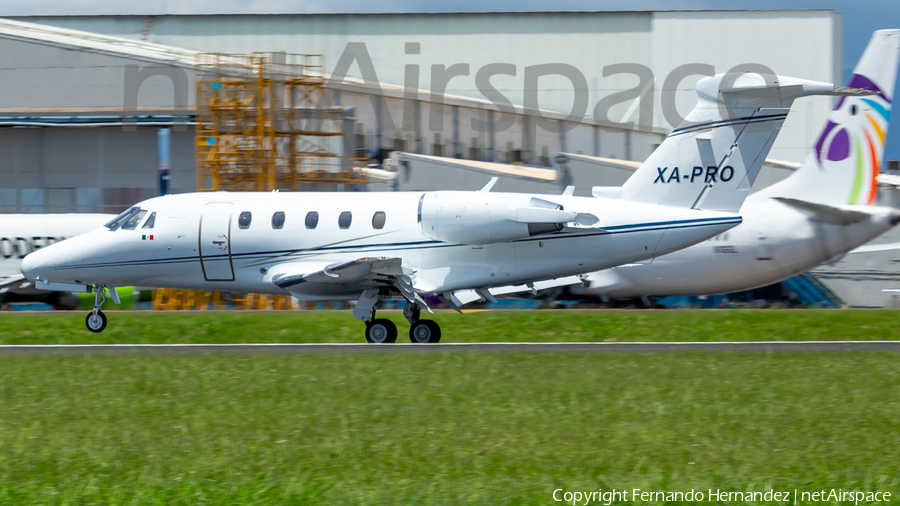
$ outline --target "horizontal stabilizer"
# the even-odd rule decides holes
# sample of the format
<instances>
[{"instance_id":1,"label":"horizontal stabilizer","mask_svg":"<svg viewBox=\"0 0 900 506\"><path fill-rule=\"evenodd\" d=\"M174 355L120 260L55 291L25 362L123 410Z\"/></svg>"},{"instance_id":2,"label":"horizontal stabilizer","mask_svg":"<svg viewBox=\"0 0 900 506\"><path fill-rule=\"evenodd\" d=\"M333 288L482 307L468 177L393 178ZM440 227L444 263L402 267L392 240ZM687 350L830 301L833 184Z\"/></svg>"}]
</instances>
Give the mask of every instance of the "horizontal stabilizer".
<instances>
[{"instance_id":1,"label":"horizontal stabilizer","mask_svg":"<svg viewBox=\"0 0 900 506\"><path fill-rule=\"evenodd\" d=\"M900 187L900 175L890 174L885 173L881 173L877 175L877 183L888 186L896 187Z\"/></svg>"},{"instance_id":2,"label":"horizontal stabilizer","mask_svg":"<svg viewBox=\"0 0 900 506\"><path fill-rule=\"evenodd\" d=\"M855 88L840 86L835 86L834 91L826 95L843 96L853 96L851 97L874 95L878 93L872 90L861 88Z\"/></svg>"},{"instance_id":3,"label":"horizontal stabilizer","mask_svg":"<svg viewBox=\"0 0 900 506\"><path fill-rule=\"evenodd\" d=\"M857 248L849 252L850 254L863 253L880 252L889 251L900 250L900 243L896 242L895 243L879 244L874 244L864 245Z\"/></svg>"},{"instance_id":4,"label":"horizontal stabilizer","mask_svg":"<svg viewBox=\"0 0 900 506\"><path fill-rule=\"evenodd\" d=\"M803 211L811 216L811 220L814 221L836 225L848 225L858 223L868 219L870 215L863 212L843 209L823 204L819 204L801 200L784 197L776 197L774 199Z\"/></svg>"}]
</instances>

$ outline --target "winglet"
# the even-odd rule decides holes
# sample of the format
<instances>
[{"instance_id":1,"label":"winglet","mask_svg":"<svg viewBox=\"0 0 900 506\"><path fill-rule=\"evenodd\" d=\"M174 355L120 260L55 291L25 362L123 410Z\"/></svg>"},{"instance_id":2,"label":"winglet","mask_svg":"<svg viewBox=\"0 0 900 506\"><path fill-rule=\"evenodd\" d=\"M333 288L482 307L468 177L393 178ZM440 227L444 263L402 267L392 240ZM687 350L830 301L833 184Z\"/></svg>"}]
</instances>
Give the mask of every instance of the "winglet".
<instances>
[{"instance_id":1,"label":"winglet","mask_svg":"<svg viewBox=\"0 0 900 506\"><path fill-rule=\"evenodd\" d=\"M485 184L482 188L477 191L479 192L490 192L490 191L499 179L498 177L492 177L489 182Z\"/></svg>"},{"instance_id":2,"label":"winglet","mask_svg":"<svg viewBox=\"0 0 900 506\"><path fill-rule=\"evenodd\" d=\"M575 187L574 185L567 185L565 189L562 194L564 196L572 196L574 195Z\"/></svg>"}]
</instances>

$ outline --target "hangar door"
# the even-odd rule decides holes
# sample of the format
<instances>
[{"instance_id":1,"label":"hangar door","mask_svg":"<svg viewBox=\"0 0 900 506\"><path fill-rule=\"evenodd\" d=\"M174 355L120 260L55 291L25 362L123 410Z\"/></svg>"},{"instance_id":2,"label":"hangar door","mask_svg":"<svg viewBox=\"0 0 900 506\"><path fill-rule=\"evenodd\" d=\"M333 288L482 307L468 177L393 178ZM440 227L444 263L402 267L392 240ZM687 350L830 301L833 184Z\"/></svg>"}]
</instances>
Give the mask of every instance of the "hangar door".
<instances>
[{"instance_id":1,"label":"hangar door","mask_svg":"<svg viewBox=\"0 0 900 506\"><path fill-rule=\"evenodd\" d=\"M227 202L212 202L205 205L201 218L199 234L199 248L202 270L207 281L234 281L234 276L231 253L231 235L230 231L233 208L233 203Z\"/></svg>"}]
</instances>

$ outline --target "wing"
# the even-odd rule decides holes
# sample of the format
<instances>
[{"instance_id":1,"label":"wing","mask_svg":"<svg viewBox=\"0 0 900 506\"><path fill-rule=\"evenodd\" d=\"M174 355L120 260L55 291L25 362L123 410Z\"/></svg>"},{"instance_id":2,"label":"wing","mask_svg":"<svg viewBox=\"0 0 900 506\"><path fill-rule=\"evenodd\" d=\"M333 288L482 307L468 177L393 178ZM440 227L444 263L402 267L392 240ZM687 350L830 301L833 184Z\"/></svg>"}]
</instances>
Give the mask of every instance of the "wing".
<instances>
[{"instance_id":1,"label":"wing","mask_svg":"<svg viewBox=\"0 0 900 506\"><path fill-rule=\"evenodd\" d=\"M865 253L887 251L900 250L900 243L896 243L876 244L872 244L861 246L849 252L849 253L853 254L858 253Z\"/></svg>"},{"instance_id":2,"label":"wing","mask_svg":"<svg viewBox=\"0 0 900 506\"><path fill-rule=\"evenodd\" d=\"M308 263L294 262L273 266L270 270L271 282L280 288L294 294L303 293L302 284L342 285L351 290L358 290L362 294L354 313L362 314L374 307L381 288L395 289L407 300L417 304L428 311L432 312L424 300L414 289L413 278L415 271L402 267L402 258L380 257L367 257L354 260L329 264L317 267Z\"/></svg>"},{"instance_id":3,"label":"wing","mask_svg":"<svg viewBox=\"0 0 900 506\"><path fill-rule=\"evenodd\" d=\"M322 267L310 269L311 265L304 263L291 263L275 266L270 270L279 272L272 277L272 282L281 288L290 291L291 287L304 283L318 283L348 285L355 284L362 286L377 286L381 284L392 284L394 278L412 274L412 270L402 268L402 259L382 257L374 258L368 257L344 262L328 264Z\"/></svg>"},{"instance_id":4,"label":"wing","mask_svg":"<svg viewBox=\"0 0 900 506\"><path fill-rule=\"evenodd\" d=\"M486 300L492 302L496 302L495 296L516 293L527 292L536 293L540 290L582 283L585 276L570 276L568 277L559 278L518 285L512 285L489 288L490 289L466 290L459 290L455 292L449 297L441 297L442 301L455 310L459 311L459 306L464 305L477 300Z\"/></svg>"},{"instance_id":5,"label":"wing","mask_svg":"<svg viewBox=\"0 0 900 506\"><path fill-rule=\"evenodd\" d=\"M31 283L20 274L12 274L10 275L0 276L0 294L16 290L16 289L28 287Z\"/></svg>"}]
</instances>

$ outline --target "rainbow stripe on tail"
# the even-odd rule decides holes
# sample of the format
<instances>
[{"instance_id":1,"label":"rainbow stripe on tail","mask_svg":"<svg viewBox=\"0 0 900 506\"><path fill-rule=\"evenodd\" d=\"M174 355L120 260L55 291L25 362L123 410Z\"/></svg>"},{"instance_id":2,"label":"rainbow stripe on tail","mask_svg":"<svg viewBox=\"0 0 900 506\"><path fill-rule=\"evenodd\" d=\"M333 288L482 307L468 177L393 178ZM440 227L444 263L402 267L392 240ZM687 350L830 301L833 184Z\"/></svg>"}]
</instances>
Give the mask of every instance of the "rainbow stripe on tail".
<instances>
[{"instance_id":1,"label":"rainbow stripe on tail","mask_svg":"<svg viewBox=\"0 0 900 506\"><path fill-rule=\"evenodd\" d=\"M847 86L872 91L872 95L842 97L829 115L827 123L802 167L793 175L781 182L759 192L759 197L785 197L832 205L859 204L874 204L877 194L877 177L881 171L900 53L900 30L881 30L874 33Z\"/></svg>"},{"instance_id":2,"label":"rainbow stripe on tail","mask_svg":"<svg viewBox=\"0 0 900 506\"><path fill-rule=\"evenodd\" d=\"M891 108L891 101L878 86L865 76L854 73L848 87L867 89L878 94L865 97L841 97L815 147L815 157L821 171L827 172L827 166L834 164L846 164L849 157L853 157L854 176L847 203L852 204L871 204L875 201L877 186L877 176L880 172Z\"/></svg>"}]
</instances>

